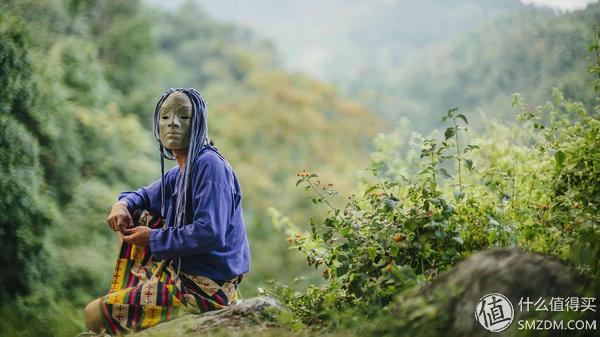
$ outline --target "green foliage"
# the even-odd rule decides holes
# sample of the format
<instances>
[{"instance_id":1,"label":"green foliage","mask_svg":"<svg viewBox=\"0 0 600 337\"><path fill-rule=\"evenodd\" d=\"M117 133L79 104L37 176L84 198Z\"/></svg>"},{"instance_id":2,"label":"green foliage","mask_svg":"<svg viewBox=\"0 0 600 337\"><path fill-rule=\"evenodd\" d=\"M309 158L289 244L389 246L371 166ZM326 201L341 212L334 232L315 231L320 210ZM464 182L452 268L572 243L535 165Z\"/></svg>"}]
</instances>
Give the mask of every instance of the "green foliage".
<instances>
[{"instance_id":1,"label":"green foliage","mask_svg":"<svg viewBox=\"0 0 600 337\"><path fill-rule=\"evenodd\" d=\"M589 50L592 54L594 61L590 66L588 70L596 77L593 83L594 90L598 93L600 92L600 29L598 26L594 26L594 36L593 43L590 45Z\"/></svg>"},{"instance_id":2,"label":"green foliage","mask_svg":"<svg viewBox=\"0 0 600 337\"><path fill-rule=\"evenodd\" d=\"M127 94L144 78L143 74L152 71L150 62L156 48L155 44L155 40L152 35L151 22L146 18L132 11L135 13L118 12L110 18L113 22L106 30L102 32L99 42L99 54L106 68L107 80L112 86L123 94ZM109 12L103 15L110 16Z\"/></svg>"},{"instance_id":3,"label":"green foliage","mask_svg":"<svg viewBox=\"0 0 600 337\"><path fill-rule=\"evenodd\" d=\"M592 240L600 234L598 223L599 172L597 165L600 153L599 114L588 115L582 104L564 98L560 92L555 91L553 101L532 109L515 96L514 104L519 107L521 125L505 125L494 123L471 144L466 136L467 117L453 108L441 119L449 124L441 138L435 136L424 139L421 147L420 172L398 180L381 178L379 167L372 169L377 183L365 187L359 196L352 195L344 207L337 208L332 200L337 193L328 185L322 185L316 174L302 171L296 185L302 185L313 204L322 204L328 208L328 215L319 222L312 220L310 233L298 233L288 238L292 249L297 249L306 255L308 264L321 269L326 282L322 287L310 286L303 292L295 292L284 286L275 286L274 291L304 322L334 324L344 312L358 312L360 317L373 315L373 307L383 307L399 294L419 283L428 281L466 256L490 246L518 245L530 250L552 254L564 260L572 256L578 267L593 280L583 287L587 292L596 281L598 245ZM454 168L449 167L447 161L454 162Z\"/></svg>"},{"instance_id":4,"label":"green foliage","mask_svg":"<svg viewBox=\"0 0 600 337\"><path fill-rule=\"evenodd\" d=\"M32 85L32 67L26 51L27 36L19 19L7 17L3 12L0 16L0 86L7 92L0 97L0 170L2 174L0 178L0 189L3 195L0 201L0 211L2 215L0 230L0 263L3 267L3 271L0 275L0 301L4 302L29 292L33 282L39 279L41 268L41 259L44 255L42 244L43 229L52 224L50 213L46 208L46 199L41 194L43 181L39 158L39 147L35 138L23 125L19 120L26 120L25 111L31 107Z\"/></svg>"},{"instance_id":5,"label":"green foliage","mask_svg":"<svg viewBox=\"0 0 600 337\"><path fill-rule=\"evenodd\" d=\"M16 18L10 17L4 13L0 13L0 87L8 89L6 95L0 96L0 114L12 113L15 114L22 114L24 109L26 109L30 103L31 95L31 76L32 70L31 63L26 50L26 45L27 35L21 21Z\"/></svg>"},{"instance_id":6,"label":"green foliage","mask_svg":"<svg viewBox=\"0 0 600 337\"><path fill-rule=\"evenodd\" d=\"M585 71L589 62L587 52L589 27L598 23L600 5L596 3L583 10L559 14L537 8L527 8L484 22L470 30L438 41L402 64L393 66L377 62L348 85L352 94L365 96L368 106L391 121L402 115L410 120L414 129L425 132L439 125L435 113L450 106L459 106L466 111L480 111L489 116L501 117L507 121L511 120L509 96L514 92L520 92L536 105L542 105L554 86L562 92L581 101L590 109L594 104L595 96L590 83L592 76ZM484 129L478 113L470 115L473 128Z\"/></svg>"},{"instance_id":7,"label":"green foliage","mask_svg":"<svg viewBox=\"0 0 600 337\"><path fill-rule=\"evenodd\" d=\"M0 239L2 243L0 247L0 261L3 271L0 275L0 300L4 302L29 292L33 283L39 281L43 268L42 259L45 255L42 244L42 237L44 229L51 225L53 220L48 210L44 199L40 194L42 180L40 166L38 159L39 148L35 140L30 133L11 116L0 115L0 169L3 173L0 179L0 186L3 196L0 200L0 211L2 215L0 231Z\"/></svg>"},{"instance_id":8,"label":"green foliage","mask_svg":"<svg viewBox=\"0 0 600 337\"><path fill-rule=\"evenodd\" d=\"M338 210L332 200L337 195L331 184L322 185L317 176L305 171L298 174L297 185L303 185L305 190L313 193L308 198L313 203L326 205L330 214L318 224L312 221L310 235L297 234L289 238L293 248L300 250L307 256L308 265L323 266L323 275L327 282L322 290L312 286L302 295L291 295L285 287L277 290L281 297L306 321L323 320L331 309L344 310L351 308L369 312L371 308L385 305L399 292L431 278L458 261L467 247L461 233L468 226L462 221L457 221L456 204L463 202L462 177L457 182L458 190L449 198L438 188L438 176L453 179L442 165L449 159L456 160L459 172L465 154L461 152L458 135L465 129L458 124L458 119L467 124L467 118L452 108L443 120L452 120L451 126L446 130L444 140L438 143L435 138L425 139L421 154L421 172L411 180L395 181L382 180L378 168L371 169L377 179L377 183L367 187L359 196L352 195L344 207ZM450 145L453 138L455 147ZM464 148L476 148L468 145Z\"/></svg>"},{"instance_id":9,"label":"green foliage","mask_svg":"<svg viewBox=\"0 0 600 337\"><path fill-rule=\"evenodd\" d=\"M4 9L0 18L2 48L6 82L2 89L3 107L0 124L1 165L3 174L1 185L3 196L0 203L4 217L1 234L2 266L0 295L4 303L0 310L5 318L0 334L8 336L15 334L37 336L72 335L84 328L80 310L94 295L103 293L109 283L112 264L102 253L116 249L115 240L102 230L106 213L118 192L125 189L122 184L116 189L112 184L122 183L138 186L148 183L157 173L156 160L145 160L154 153L151 140L141 128L135 117L124 117L118 110L116 103L109 98L114 92L103 77L97 45L78 35L83 33L76 12L73 17L64 16L63 3L45 2L15 5ZM60 319L38 312L41 307L63 314ZM72 36L63 32L64 25L73 27ZM21 18L31 19L27 26L20 25ZM31 30L40 27L43 33L31 35Z\"/></svg>"}]
</instances>

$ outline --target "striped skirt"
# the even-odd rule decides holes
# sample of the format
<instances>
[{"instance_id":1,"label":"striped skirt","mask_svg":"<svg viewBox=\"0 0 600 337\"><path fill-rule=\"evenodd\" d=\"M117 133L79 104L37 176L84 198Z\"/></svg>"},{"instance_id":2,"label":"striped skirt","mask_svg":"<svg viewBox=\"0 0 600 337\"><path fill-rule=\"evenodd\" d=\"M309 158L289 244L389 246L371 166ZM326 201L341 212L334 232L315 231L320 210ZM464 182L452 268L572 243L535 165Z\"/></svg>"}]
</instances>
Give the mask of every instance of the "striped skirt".
<instances>
[{"instance_id":1,"label":"striped skirt","mask_svg":"<svg viewBox=\"0 0 600 337\"><path fill-rule=\"evenodd\" d=\"M197 314L208 311L221 309L228 305L235 303L238 299L237 286L241 280L242 276L226 281L215 281L199 275L192 275L180 272L179 278L175 279L175 270L170 265L154 276L160 261L153 260L148 247L142 247L122 242L114 271L112 284L109 293L101 299L100 307L107 334L118 335L141 330L179 317L189 313ZM134 224L148 226L152 228L162 228L161 218L152 216L147 212L134 214Z\"/></svg>"}]
</instances>

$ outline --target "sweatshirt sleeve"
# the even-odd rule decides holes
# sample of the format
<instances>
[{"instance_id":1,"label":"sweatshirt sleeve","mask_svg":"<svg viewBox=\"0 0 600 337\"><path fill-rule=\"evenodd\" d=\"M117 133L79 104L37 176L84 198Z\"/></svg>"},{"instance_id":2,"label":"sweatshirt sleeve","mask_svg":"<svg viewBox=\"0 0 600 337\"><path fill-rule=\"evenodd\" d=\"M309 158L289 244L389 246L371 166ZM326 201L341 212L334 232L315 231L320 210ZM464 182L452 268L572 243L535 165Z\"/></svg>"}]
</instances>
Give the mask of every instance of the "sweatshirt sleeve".
<instances>
[{"instance_id":1,"label":"sweatshirt sleeve","mask_svg":"<svg viewBox=\"0 0 600 337\"><path fill-rule=\"evenodd\" d=\"M161 180L160 178L148 186L134 191L127 191L120 193L118 200L126 202L130 213L136 209L143 209L155 214L160 214L161 202Z\"/></svg>"},{"instance_id":2,"label":"sweatshirt sleeve","mask_svg":"<svg viewBox=\"0 0 600 337\"><path fill-rule=\"evenodd\" d=\"M228 228L233 207L233 196L231 184L228 178L229 174L226 164L214 154L210 153L196 162L196 168L192 171L191 180L192 207L187 209L193 211L193 222L179 227L168 227L160 229L152 229L150 235L150 249L153 255L158 258L170 258L181 256L193 255L218 249L225 246L225 235Z\"/></svg>"}]
</instances>

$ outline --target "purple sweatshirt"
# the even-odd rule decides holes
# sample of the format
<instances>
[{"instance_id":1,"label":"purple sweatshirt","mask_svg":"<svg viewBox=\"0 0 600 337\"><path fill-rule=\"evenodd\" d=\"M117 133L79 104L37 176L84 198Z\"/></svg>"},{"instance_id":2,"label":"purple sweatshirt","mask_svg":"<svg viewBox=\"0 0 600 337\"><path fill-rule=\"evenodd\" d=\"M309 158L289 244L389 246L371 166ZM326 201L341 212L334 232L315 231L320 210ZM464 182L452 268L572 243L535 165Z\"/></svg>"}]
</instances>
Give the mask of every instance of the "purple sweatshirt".
<instances>
[{"instance_id":1,"label":"purple sweatshirt","mask_svg":"<svg viewBox=\"0 0 600 337\"><path fill-rule=\"evenodd\" d=\"M188 206L186 224L178 228L174 227L178 182L181 177L178 165L165 173L165 219L168 227L160 229L152 229L150 235L150 251L153 256L160 259L181 257L181 271L186 273L205 276L215 280L227 280L249 271L250 255L243 216L241 191L237 177L213 147L205 147L195 159L190 176L191 200L187 202ZM123 192L119 195L119 199L127 202L129 210L143 209L155 214L160 214L161 188L160 178L150 185L134 191Z\"/></svg>"}]
</instances>

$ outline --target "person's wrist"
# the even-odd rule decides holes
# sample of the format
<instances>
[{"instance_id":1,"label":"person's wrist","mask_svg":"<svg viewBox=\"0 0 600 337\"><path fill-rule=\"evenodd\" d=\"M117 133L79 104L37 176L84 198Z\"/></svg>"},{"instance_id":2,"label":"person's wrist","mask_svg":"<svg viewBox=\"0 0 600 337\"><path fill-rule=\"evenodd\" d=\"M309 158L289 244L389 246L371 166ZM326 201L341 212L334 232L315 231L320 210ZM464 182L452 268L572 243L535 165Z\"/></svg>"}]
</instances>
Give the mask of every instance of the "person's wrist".
<instances>
[{"instance_id":1,"label":"person's wrist","mask_svg":"<svg viewBox=\"0 0 600 337\"><path fill-rule=\"evenodd\" d=\"M128 203L125 201L121 200L117 202L113 205L113 208L124 209L128 209Z\"/></svg>"}]
</instances>

